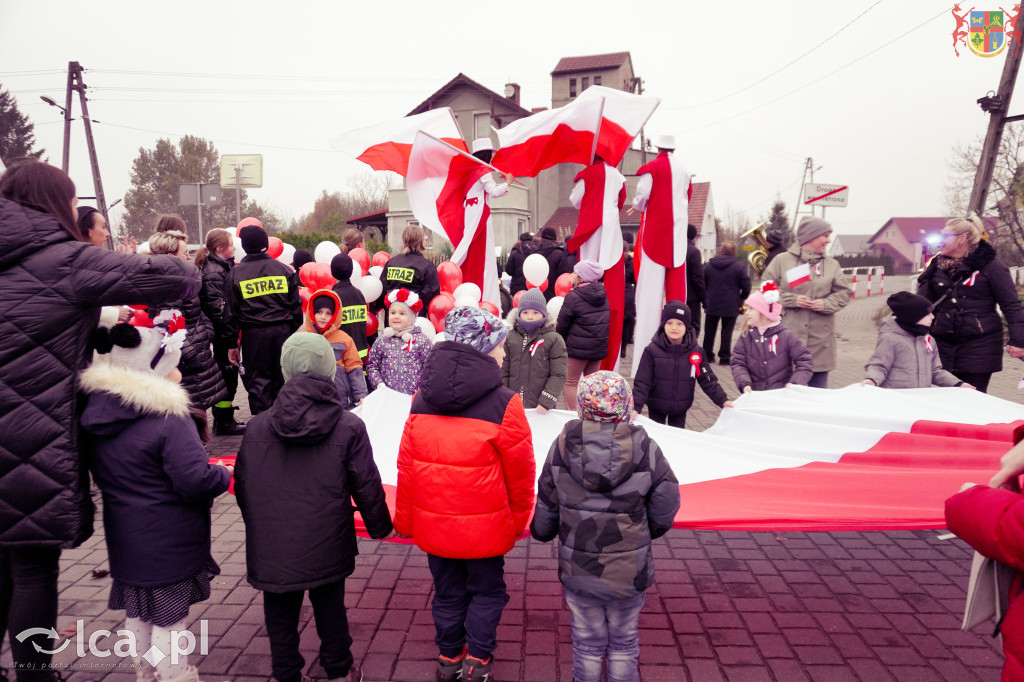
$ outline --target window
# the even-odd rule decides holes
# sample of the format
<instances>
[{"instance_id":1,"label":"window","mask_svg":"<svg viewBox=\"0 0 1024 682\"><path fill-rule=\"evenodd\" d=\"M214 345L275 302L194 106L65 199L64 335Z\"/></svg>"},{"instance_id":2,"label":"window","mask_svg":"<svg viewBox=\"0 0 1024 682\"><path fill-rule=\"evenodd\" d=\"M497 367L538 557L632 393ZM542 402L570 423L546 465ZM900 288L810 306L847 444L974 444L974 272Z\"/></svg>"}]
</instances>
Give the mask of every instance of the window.
<instances>
[{"instance_id":1,"label":"window","mask_svg":"<svg viewBox=\"0 0 1024 682\"><path fill-rule=\"evenodd\" d=\"M602 82L601 81L602 77L599 75L595 76L594 75L593 84L593 85L597 86L601 86Z\"/></svg>"},{"instance_id":2,"label":"window","mask_svg":"<svg viewBox=\"0 0 1024 682\"><path fill-rule=\"evenodd\" d=\"M581 90L586 90L589 86L589 77L582 77L582 81Z\"/></svg>"},{"instance_id":3,"label":"window","mask_svg":"<svg viewBox=\"0 0 1024 682\"><path fill-rule=\"evenodd\" d=\"M519 234L524 234L527 230L527 221L521 218L518 222L518 230Z\"/></svg>"},{"instance_id":4,"label":"window","mask_svg":"<svg viewBox=\"0 0 1024 682\"><path fill-rule=\"evenodd\" d=\"M489 113L478 113L474 115L474 138L490 138L491 129L490 131L491 120Z\"/></svg>"},{"instance_id":5,"label":"window","mask_svg":"<svg viewBox=\"0 0 1024 682\"><path fill-rule=\"evenodd\" d=\"M569 96L574 98L577 94L577 90L576 88L577 82L575 78L569 78Z\"/></svg>"}]
</instances>

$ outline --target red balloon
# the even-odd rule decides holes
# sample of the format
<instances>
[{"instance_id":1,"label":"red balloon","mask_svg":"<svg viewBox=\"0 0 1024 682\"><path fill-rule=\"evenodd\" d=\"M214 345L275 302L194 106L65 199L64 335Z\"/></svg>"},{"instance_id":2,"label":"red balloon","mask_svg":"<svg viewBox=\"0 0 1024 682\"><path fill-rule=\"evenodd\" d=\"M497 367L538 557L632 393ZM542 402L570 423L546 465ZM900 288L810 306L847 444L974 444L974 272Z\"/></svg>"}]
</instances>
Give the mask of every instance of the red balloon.
<instances>
[{"instance_id":1,"label":"red balloon","mask_svg":"<svg viewBox=\"0 0 1024 682\"><path fill-rule=\"evenodd\" d=\"M311 299L313 291L311 288L305 287L299 287L299 294L302 301L302 307L303 313L307 312L309 300Z\"/></svg>"},{"instance_id":2,"label":"red balloon","mask_svg":"<svg viewBox=\"0 0 1024 682\"><path fill-rule=\"evenodd\" d=\"M379 251L373 255L371 263L372 266L385 266L391 257L388 253L383 251Z\"/></svg>"},{"instance_id":3,"label":"red balloon","mask_svg":"<svg viewBox=\"0 0 1024 682\"><path fill-rule=\"evenodd\" d=\"M453 296L448 291L444 291L432 299L428 307L428 316L436 331L439 332L443 331L445 317L455 306L455 301Z\"/></svg>"},{"instance_id":4,"label":"red balloon","mask_svg":"<svg viewBox=\"0 0 1024 682\"><path fill-rule=\"evenodd\" d=\"M369 306L367 306L367 312L366 333L367 337L371 336L377 332L379 327L379 321L378 317L369 311Z\"/></svg>"},{"instance_id":5,"label":"red balloon","mask_svg":"<svg viewBox=\"0 0 1024 682\"><path fill-rule=\"evenodd\" d=\"M537 288L542 292L546 291L548 285L548 281L546 278L539 286L527 281L527 288L530 289Z\"/></svg>"},{"instance_id":6,"label":"red balloon","mask_svg":"<svg viewBox=\"0 0 1024 682\"><path fill-rule=\"evenodd\" d=\"M442 292L453 293L456 288L463 283L463 278L461 270L458 265L450 261L444 261L437 266L440 287Z\"/></svg>"},{"instance_id":7,"label":"red balloon","mask_svg":"<svg viewBox=\"0 0 1024 682\"><path fill-rule=\"evenodd\" d=\"M326 263L315 263L311 262L303 265L299 271L300 280L302 284L314 291L321 289L331 289L337 280L331 274L330 264Z\"/></svg>"},{"instance_id":8,"label":"red balloon","mask_svg":"<svg viewBox=\"0 0 1024 682\"><path fill-rule=\"evenodd\" d=\"M315 263L310 262L302 265L299 271L299 277L302 284L308 288L315 289L313 281L314 275Z\"/></svg>"},{"instance_id":9,"label":"red balloon","mask_svg":"<svg viewBox=\"0 0 1024 682\"><path fill-rule=\"evenodd\" d=\"M267 255L275 259L283 253L284 249L284 244L279 238L271 236L268 241L269 243L267 251Z\"/></svg>"},{"instance_id":10,"label":"red balloon","mask_svg":"<svg viewBox=\"0 0 1024 682\"><path fill-rule=\"evenodd\" d=\"M364 275L367 274L371 265L371 258L369 253L362 247L350 250L348 254L352 260L358 262Z\"/></svg>"},{"instance_id":11,"label":"red balloon","mask_svg":"<svg viewBox=\"0 0 1024 682\"><path fill-rule=\"evenodd\" d=\"M563 273L555 280L555 296L564 297L572 288L572 273Z\"/></svg>"},{"instance_id":12,"label":"red balloon","mask_svg":"<svg viewBox=\"0 0 1024 682\"><path fill-rule=\"evenodd\" d=\"M492 303L488 301L482 301L479 307L490 312L494 315L500 317L500 312L497 306Z\"/></svg>"},{"instance_id":13,"label":"red balloon","mask_svg":"<svg viewBox=\"0 0 1024 682\"><path fill-rule=\"evenodd\" d=\"M521 290L514 295L513 300L513 307L518 307L519 301L524 292L524 291Z\"/></svg>"}]
</instances>

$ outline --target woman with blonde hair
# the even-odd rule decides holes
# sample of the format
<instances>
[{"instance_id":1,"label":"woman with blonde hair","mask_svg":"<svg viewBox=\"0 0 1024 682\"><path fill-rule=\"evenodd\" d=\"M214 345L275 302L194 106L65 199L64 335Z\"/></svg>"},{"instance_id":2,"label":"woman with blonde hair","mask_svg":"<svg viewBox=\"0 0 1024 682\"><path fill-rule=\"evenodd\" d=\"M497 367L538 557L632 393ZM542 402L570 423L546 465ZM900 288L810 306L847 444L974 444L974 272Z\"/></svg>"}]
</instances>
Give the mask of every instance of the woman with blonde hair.
<instances>
[{"instance_id":1,"label":"woman with blonde hair","mask_svg":"<svg viewBox=\"0 0 1024 682\"><path fill-rule=\"evenodd\" d=\"M961 380L976 387L979 391L986 392L992 374L1002 370L1003 340L1003 323L996 309L997 304L1009 328L1009 353L1014 357L1024 357L1024 311L1007 266L997 258L995 250L987 239L982 220L972 213L968 217L950 220L942 231L941 249L918 279L917 293L933 302L934 320L930 331L937 344L943 367Z\"/></svg>"},{"instance_id":2,"label":"woman with blonde hair","mask_svg":"<svg viewBox=\"0 0 1024 682\"><path fill-rule=\"evenodd\" d=\"M436 266L421 254L426 247L426 240L424 230L416 225L410 225L404 231L402 236L404 248L403 252L389 260L380 275L383 290L374 307L379 310L384 307L384 297L391 291L402 288L415 292L423 303L419 316L426 317L430 301L440 293L440 287Z\"/></svg>"}]
</instances>

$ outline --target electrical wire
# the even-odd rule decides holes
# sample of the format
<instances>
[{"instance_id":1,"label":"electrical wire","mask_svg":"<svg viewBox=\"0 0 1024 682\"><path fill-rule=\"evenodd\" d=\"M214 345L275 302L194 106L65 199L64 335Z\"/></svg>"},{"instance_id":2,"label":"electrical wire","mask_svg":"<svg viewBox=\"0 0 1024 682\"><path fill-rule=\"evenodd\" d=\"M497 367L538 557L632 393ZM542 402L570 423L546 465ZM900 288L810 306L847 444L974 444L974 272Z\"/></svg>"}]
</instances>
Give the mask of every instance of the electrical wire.
<instances>
[{"instance_id":1,"label":"electrical wire","mask_svg":"<svg viewBox=\"0 0 1024 682\"><path fill-rule=\"evenodd\" d=\"M263 143L242 142L230 140L211 138L202 138L221 144L279 149L294 151L319 152L333 154L338 153L329 149L307 148L286 146ZM92 122L99 125L170 136L180 138L185 137L186 135L164 131L143 128L93 120Z\"/></svg>"}]
</instances>

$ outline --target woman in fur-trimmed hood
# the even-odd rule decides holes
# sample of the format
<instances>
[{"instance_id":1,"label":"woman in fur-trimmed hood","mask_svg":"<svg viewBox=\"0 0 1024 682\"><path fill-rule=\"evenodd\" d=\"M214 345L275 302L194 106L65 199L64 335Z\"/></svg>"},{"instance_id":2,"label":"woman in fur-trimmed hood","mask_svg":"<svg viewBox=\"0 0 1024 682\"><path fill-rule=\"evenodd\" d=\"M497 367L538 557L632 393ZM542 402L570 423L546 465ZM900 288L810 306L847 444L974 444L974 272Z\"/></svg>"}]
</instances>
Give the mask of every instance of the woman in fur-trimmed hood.
<instances>
[{"instance_id":1,"label":"woman in fur-trimmed hood","mask_svg":"<svg viewBox=\"0 0 1024 682\"><path fill-rule=\"evenodd\" d=\"M96 350L109 358L82 372L81 385L87 397L82 419L83 443L93 476L102 493L104 524L112 582L108 608L126 611L127 628L134 632L143 652L161 628L183 630L190 606L209 597L211 579L221 571L211 557L210 506L213 499L227 489L231 476L227 467L211 464L190 416L188 395L177 382L182 378L177 369L185 334L184 320L177 311L164 311L154 319L138 310L132 323L97 331ZM172 665L169 658L156 665L160 680L193 680L195 668L180 659Z\"/></svg>"}]
</instances>

